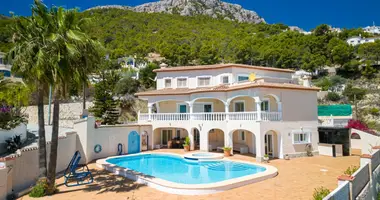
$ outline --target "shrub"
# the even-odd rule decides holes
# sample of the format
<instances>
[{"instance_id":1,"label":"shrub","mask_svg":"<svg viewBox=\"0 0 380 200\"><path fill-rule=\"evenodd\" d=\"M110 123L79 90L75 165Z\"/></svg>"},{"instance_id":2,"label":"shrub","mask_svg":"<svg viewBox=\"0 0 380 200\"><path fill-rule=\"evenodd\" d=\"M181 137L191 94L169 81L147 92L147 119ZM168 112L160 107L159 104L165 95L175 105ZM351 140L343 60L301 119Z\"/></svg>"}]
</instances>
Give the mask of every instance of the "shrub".
<instances>
[{"instance_id":1,"label":"shrub","mask_svg":"<svg viewBox=\"0 0 380 200\"><path fill-rule=\"evenodd\" d=\"M347 168L344 172L344 174L350 176L356 172L359 168L359 166L351 166Z\"/></svg>"},{"instance_id":2,"label":"shrub","mask_svg":"<svg viewBox=\"0 0 380 200\"><path fill-rule=\"evenodd\" d=\"M230 147L223 147L223 150L226 151L231 151L233 149Z\"/></svg>"},{"instance_id":3,"label":"shrub","mask_svg":"<svg viewBox=\"0 0 380 200\"><path fill-rule=\"evenodd\" d=\"M184 146L189 146L190 144L190 139L191 138L187 137L186 136L185 141L183 145Z\"/></svg>"},{"instance_id":4,"label":"shrub","mask_svg":"<svg viewBox=\"0 0 380 200\"><path fill-rule=\"evenodd\" d=\"M324 187L318 187L320 188L316 188L314 189L313 198L315 200L323 200L323 198L327 196L330 192L330 190Z\"/></svg>"},{"instance_id":5,"label":"shrub","mask_svg":"<svg viewBox=\"0 0 380 200\"><path fill-rule=\"evenodd\" d=\"M9 153L13 153L17 151L17 150L21 148L22 143L21 142L21 136L19 135L17 135L13 137L6 140L5 139L7 151Z\"/></svg>"},{"instance_id":6,"label":"shrub","mask_svg":"<svg viewBox=\"0 0 380 200\"><path fill-rule=\"evenodd\" d=\"M45 178L41 178L43 179L38 180L36 184L33 188L29 195L31 197L37 198L46 196L48 192L47 193L48 187L47 179ZM55 184L54 189L55 190L51 193L55 193L59 191Z\"/></svg>"},{"instance_id":7,"label":"shrub","mask_svg":"<svg viewBox=\"0 0 380 200\"><path fill-rule=\"evenodd\" d=\"M19 124L27 122L25 116L21 113L21 109L19 108L12 107L8 106L3 106L1 107L0 108L0 129L10 130L18 126Z\"/></svg>"},{"instance_id":8,"label":"shrub","mask_svg":"<svg viewBox=\"0 0 380 200\"><path fill-rule=\"evenodd\" d=\"M40 180L39 180L35 186L34 186L32 190L29 194L30 198L31 197L37 198L42 197L46 195L46 191L48 186L47 181L46 179L42 179Z\"/></svg>"},{"instance_id":9,"label":"shrub","mask_svg":"<svg viewBox=\"0 0 380 200\"><path fill-rule=\"evenodd\" d=\"M368 113L375 116L378 116L380 111L378 108L374 107L368 109Z\"/></svg>"},{"instance_id":10,"label":"shrub","mask_svg":"<svg viewBox=\"0 0 380 200\"><path fill-rule=\"evenodd\" d=\"M339 94L335 92L329 92L326 97L326 99L330 101L335 101L333 102L338 101L341 99L341 98Z\"/></svg>"},{"instance_id":11,"label":"shrub","mask_svg":"<svg viewBox=\"0 0 380 200\"><path fill-rule=\"evenodd\" d=\"M365 124L359 120L355 120L351 119L351 121L350 119L346 127L347 128L352 128L366 132L372 134L376 134L376 132L368 128L366 124Z\"/></svg>"}]
</instances>

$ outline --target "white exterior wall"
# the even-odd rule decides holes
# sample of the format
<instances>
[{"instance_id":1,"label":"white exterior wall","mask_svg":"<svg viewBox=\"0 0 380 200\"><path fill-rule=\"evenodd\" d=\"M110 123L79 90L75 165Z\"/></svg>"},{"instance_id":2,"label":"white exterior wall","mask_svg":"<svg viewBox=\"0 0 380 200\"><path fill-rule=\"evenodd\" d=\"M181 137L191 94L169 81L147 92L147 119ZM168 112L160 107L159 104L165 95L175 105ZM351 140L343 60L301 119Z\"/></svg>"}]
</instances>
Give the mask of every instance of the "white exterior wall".
<instances>
[{"instance_id":1,"label":"white exterior wall","mask_svg":"<svg viewBox=\"0 0 380 200\"><path fill-rule=\"evenodd\" d=\"M19 135L21 136L21 140L25 140L27 136L26 135L27 129L26 124L21 124L19 125L13 129L9 130L6 130L0 129L0 144L3 143L5 143L5 139L6 140L13 137L17 135Z\"/></svg>"},{"instance_id":2,"label":"white exterior wall","mask_svg":"<svg viewBox=\"0 0 380 200\"><path fill-rule=\"evenodd\" d=\"M292 74L290 73L273 71L252 69L243 68L235 67L228 68L224 68L211 70L193 70L183 71L161 72L157 72L157 89L164 89L164 80L169 77L172 81L172 88L177 88L177 78L188 78L187 84L188 88L194 88L198 87L197 84L197 78L201 76L211 76L211 86L215 86L221 84L222 84L221 79L222 76L229 76L229 83L236 83L238 75L248 75L252 73L256 73L256 78L268 78L272 80L277 79L277 82L284 82L289 83L292 79Z\"/></svg>"},{"instance_id":3,"label":"white exterior wall","mask_svg":"<svg viewBox=\"0 0 380 200\"><path fill-rule=\"evenodd\" d=\"M353 148L352 144L355 148L361 149L361 153L364 154L370 154L373 146L380 146L380 137L375 135L370 134L356 129L351 129L350 132L350 137L352 133L356 133L362 138L354 142L354 144L353 145L352 143L353 139L349 140L351 141L351 148Z\"/></svg>"},{"instance_id":4,"label":"white exterior wall","mask_svg":"<svg viewBox=\"0 0 380 200\"><path fill-rule=\"evenodd\" d=\"M141 135L145 130L148 134L149 139L148 149L152 149L151 142L152 144L152 127L149 125L123 125L107 126L103 126L99 128L95 128L95 117L88 117L87 119L79 122L74 125L74 129L77 131L78 137L77 149L81 151L82 154L86 159L81 162L88 163L95 159L111 156L115 156L117 153L117 147L119 143L123 144L123 152L128 154L128 136L130 132L135 131L140 135L140 141L142 143ZM94 148L97 144L101 145L102 151L98 153L94 153ZM140 142L140 144L140 149L142 146Z\"/></svg>"}]
</instances>

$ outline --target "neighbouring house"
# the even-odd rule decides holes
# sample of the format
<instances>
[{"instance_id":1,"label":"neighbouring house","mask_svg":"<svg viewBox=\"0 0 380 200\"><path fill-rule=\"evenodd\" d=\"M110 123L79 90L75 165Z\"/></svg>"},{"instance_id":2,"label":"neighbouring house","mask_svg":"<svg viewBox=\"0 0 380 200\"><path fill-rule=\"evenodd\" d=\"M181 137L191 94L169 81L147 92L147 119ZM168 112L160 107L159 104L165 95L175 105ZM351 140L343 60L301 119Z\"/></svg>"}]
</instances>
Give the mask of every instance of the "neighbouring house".
<instances>
[{"instance_id":1,"label":"neighbouring house","mask_svg":"<svg viewBox=\"0 0 380 200\"><path fill-rule=\"evenodd\" d=\"M5 58L6 54L2 52L0 52L0 74L3 74L5 79L10 79L14 81L21 81L23 80L19 77L15 76L11 73L11 70L12 66L8 63L7 63Z\"/></svg>"},{"instance_id":2,"label":"neighbouring house","mask_svg":"<svg viewBox=\"0 0 380 200\"><path fill-rule=\"evenodd\" d=\"M346 127L348 123L352 118L352 109L351 105L347 104L338 104L336 105L318 105L318 113L319 125L325 127Z\"/></svg>"},{"instance_id":3,"label":"neighbouring house","mask_svg":"<svg viewBox=\"0 0 380 200\"><path fill-rule=\"evenodd\" d=\"M152 128L152 137L148 140L153 148L172 147L174 141L183 140L187 135L191 141L191 150L198 149L202 151L215 151L229 146L236 152L247 154L253 154L260 162L265 154L277 158L305 156L311 153L317 154L318 136L317 92L321 89L311 86L311 77L304 77L302 85L292 79L293 70L235 64L219 64L213 65L174 67L164 67L154 70L157 74L157 90L142 92L136 94L139 98L148 101L148 113L139 113L138 124L150 124Z\"/></svg>"},{"instance_id":4,"label":"neighbouring house","mask_svg":"<svg viewBox=\"0 0 380 200\"><path fill-rule=\"evenodd\" d=\"M357 45L367 43L376 42L374 41L380 39L380 37L364 38L363 38L360 36L353 36L355 37L351 37L346 40L346 42L350 45L356 46Z\"/></svg>"}]
</instances>

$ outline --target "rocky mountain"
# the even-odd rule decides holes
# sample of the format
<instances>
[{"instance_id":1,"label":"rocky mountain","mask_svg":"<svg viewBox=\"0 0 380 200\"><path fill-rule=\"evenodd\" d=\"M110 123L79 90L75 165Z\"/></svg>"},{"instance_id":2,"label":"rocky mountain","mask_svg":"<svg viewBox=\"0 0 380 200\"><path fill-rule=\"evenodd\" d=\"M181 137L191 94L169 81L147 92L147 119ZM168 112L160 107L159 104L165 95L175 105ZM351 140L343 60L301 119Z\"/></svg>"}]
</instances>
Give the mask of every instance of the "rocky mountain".
<instances>
[{"instance_id":1,"label":"rocky mountain","mask_svg":"<svg viewBox=\"0 0 380 200\"><path fill-rule=\"evenodd\" d=\"M240 22L259 23L265 23L265 20L259 16L256 12L244 9L241 5L235 4L227 3L220 0L160 0L160 1L143 4L135 7L123 6L118 5L102 6L95 7L90 9L115 8L128 10L132 10L136 12L163 13L175 14L179 14L183 16L206 15L210 16L214 18L224 19L231 20L235 20Z\"/></svg>"}]
</instances>

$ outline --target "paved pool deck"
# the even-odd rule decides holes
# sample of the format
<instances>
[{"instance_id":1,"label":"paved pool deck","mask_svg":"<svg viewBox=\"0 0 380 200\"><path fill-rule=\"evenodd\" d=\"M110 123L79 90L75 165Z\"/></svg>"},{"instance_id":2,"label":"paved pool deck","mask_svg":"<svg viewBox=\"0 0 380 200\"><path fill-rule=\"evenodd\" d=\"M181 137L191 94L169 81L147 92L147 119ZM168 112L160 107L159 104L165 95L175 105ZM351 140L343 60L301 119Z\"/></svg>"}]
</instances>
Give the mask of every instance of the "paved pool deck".
<instances>
[{"instance_id":1,"label":"paved pool deck","mask_svg":"<svg viewBox=\"0 0 380 200\"><path fill-rule=\"evenodd\" d=\"M57 184L60 191L53 196L45 197L39 199L49 199L58 200L75 199L82 200L86 199L101 200L196 200L249 200L253 199L257 200L266 199L285 200L312 199L314 188L322 186L329 188L331 190L336 188L337 184L337 177L342 174L345 169L352 165L359 165L360 158L358 156L340 157L336 158L323 156L313 156L315 157L296 158L289 160L271 160L269 164L277 168L279 173L276 177L260 182L247 185L216 194L196 196L185 196L170 194L156 190L147 186L138 184L123 177L114 175L106 171L97 169L94 163L89 165L94 175L94 183L84 186L73 187L69 188L63 185L63 178L57 179ZM255 162L255 158L247 155L241 155L237 154L230 159ZM169 149L163 149L154 151L160 151L184 154L183 150ZM25 195L19 199L33 199Z\"/></svg>"}]
</instances>

